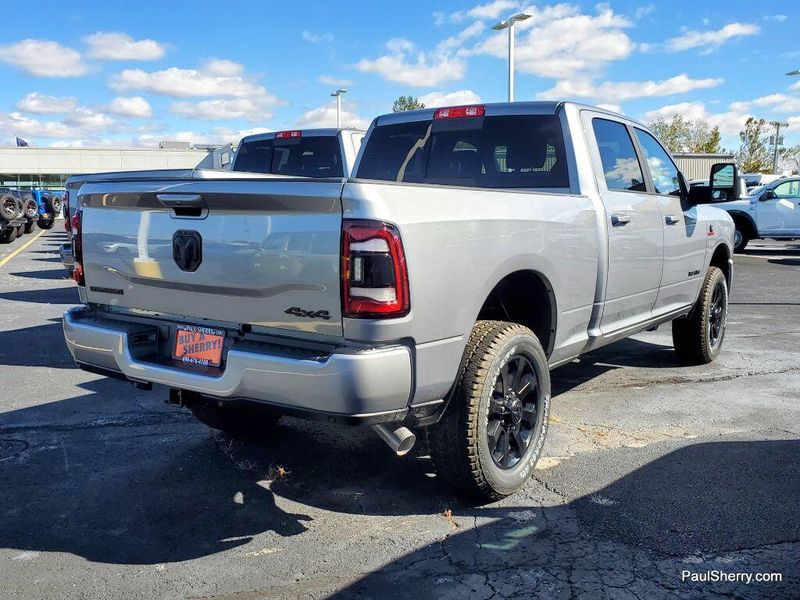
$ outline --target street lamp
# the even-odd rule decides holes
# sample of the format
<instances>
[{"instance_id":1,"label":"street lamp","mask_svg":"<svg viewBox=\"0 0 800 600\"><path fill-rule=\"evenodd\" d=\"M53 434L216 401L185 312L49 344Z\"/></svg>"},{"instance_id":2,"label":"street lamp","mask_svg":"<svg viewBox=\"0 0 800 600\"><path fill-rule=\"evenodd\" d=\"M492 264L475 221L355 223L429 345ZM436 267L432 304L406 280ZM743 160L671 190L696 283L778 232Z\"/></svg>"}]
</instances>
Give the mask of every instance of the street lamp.
<instances>
[{"instance_id":1,"label":"street lamp","mask_svg":"<svg viewBox=\"0 0 800 600\"><path fill-rule=\"evenodd\" d=\"M786 76L793 76L800 75L800 70L793 70L791 71L786 73Z\"/></svg>"},{"instance_id":2,"label":"street lamp","mask_svg":"<svg viewBox=\"0 0 800 600\"><path fill-rule=\"evenodd\" d=\"M331 96L336 98L336 127L338 130L341 126L341 95L347 92L347 89L341 89L341 88L330 94Z\"/></svg>"},{"instance_id":3,"label":"street lamp","mask_svg":"<svg viewBox=\"0 0 800 600\"><path fill-rule=\"evenodd\" d=\"M514 97L514 23L525 20L533 16L525 13L520 13L498 23L491 28L494 30L498 30L508 29L508 101L513 103Z\"/></svg>"},{"instance_id":4,"label":"street lamp","mask_svg":"<svg viewBox=\"0 0 800 600\"><path fill-rule=\"evenodd\" d=\"M777 174L777 162L778 148L782 141L780 137L780 132L781 128L788 128L789 124L784 122L776 121L770 121L770 125L775 126L775 133L773 151L773 174Z\"/></svg>"}]
</instances>

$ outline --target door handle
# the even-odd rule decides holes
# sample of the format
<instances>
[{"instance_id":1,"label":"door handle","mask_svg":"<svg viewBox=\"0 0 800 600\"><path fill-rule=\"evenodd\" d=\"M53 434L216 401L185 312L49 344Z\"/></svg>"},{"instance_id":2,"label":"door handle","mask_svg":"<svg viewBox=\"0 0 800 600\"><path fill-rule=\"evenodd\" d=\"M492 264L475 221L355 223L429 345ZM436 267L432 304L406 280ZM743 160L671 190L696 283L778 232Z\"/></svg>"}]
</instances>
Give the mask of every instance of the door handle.
<instances>
[{"instance_id":1,"label":"door handle","mask_svg":"<svg viewBox=\"0 0 800 600\"><path fill-rule=\"evenodd\" d=\"M626 215L621 215L615 214L611 216L611 222L612 226L624 226L630 222L630 216Z\"/></svg>"},{"instance_id":2,"label":"door handle","mask_svg":"<svg viewBox=\"0 0 800 600\"><path fill-rule=\"evenodd\" d=\"M668 215L665 217L665 221L667 225L675 225L679 223L681 219L677 217L672 215Z\"/></svg>"}]
</instances>

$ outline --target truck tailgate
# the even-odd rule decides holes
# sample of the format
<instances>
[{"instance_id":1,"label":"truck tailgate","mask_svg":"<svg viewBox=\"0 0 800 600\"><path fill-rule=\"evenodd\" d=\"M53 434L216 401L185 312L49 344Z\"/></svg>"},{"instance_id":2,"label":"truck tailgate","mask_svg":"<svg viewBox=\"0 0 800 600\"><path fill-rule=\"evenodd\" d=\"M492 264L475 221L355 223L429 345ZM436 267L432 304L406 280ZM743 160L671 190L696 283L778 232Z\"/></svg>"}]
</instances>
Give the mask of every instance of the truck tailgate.
<instances>
[{"instance_id":1,"label":"truck tailgate","mask_svg":"<svg viewBox=\"0 0 800 600\"><path fill-rule=\"evenodd\" d=\"M83 257L88 302L185 317L332 336L342 336L340 288L341 179L237 179L216 179L87 182L81 189Z\"/></svg>"}]
</instances>

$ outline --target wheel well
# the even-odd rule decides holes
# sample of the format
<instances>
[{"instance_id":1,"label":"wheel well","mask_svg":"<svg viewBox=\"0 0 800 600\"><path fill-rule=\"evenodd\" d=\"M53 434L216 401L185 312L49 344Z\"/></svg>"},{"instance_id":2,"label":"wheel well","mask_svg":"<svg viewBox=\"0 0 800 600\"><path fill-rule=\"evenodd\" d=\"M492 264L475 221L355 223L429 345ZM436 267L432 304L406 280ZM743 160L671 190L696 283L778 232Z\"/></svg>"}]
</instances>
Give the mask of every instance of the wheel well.
<instances>
[{"instance_id":1,"label":"wheel well","mask_svg":"<svg viewBox=\"0 0 800 600\"><path fill-rule=\"evenodd\" d=\"M729 261L730 257L730 252L728 248L725 244L719 244L715 249L710 262L710 266L714 266L720 268L723 272L725 276L728 289L730 291L732 282L731 271L731 266Z\"/></svg>"},{"instance_id":2,"label":"wheel well","mask_svg":"<svg viewBox=\"0 0 800 600\"><path fill-rule=\"evenodd\" d=\"M758 238L758 233L750 217L741 213L730 213L730 215L737 227L748 235L750 239Z\"/></svg>"},{"instance_id":3,"label":"wheel well","mask_svg":"<svg viewBox=\"0 0 800 600\"><path fill-rule=\"evenodd\" d=\"M542 275L534 271L518 271L503 278L493 289L483 304L478 316L478 320L499 320L517 323L525 326L534 331L548 356L551 354L555 339L556 323L556 312L555 297L549 281Z\"/></svg>"}]
</instances>

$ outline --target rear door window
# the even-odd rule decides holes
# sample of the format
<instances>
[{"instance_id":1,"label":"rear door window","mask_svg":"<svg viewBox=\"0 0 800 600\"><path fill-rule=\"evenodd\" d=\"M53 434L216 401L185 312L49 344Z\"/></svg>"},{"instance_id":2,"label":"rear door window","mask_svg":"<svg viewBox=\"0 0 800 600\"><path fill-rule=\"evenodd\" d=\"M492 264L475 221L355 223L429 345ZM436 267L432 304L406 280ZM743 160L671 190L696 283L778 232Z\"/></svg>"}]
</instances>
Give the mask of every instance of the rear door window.
<instances>
[{"instance_id":1,"label":"rear door window","mask_svg":"<svg viewBox=\"0 0 800 600\"><path fill-rule=\"evenodd\" d=\"M367 141L357 174L358 178L390 181L491 188L540 188L569 189L569 180L563 136L559 117L550 115L474 117L393 124L374 127Z\"/></svg>"},{"instance_id":2,"label":"rear door window","mask_svg":"<svg viewBox=\"0 0 800 600\"><path fill-rule=\"evenodd\" d=\"M238 149L232 170L237 171L261 173L269 173L272 160L272 139L266 140L258 140L242 143Z\"/></svg>"},{"instance_id":3,"label":"rear door window","mask_svg":"<svg viewBox=\"0 0 800 600\"><path fill-rule=\"evenodd\" d=\"M606 119L594 118L592 122L594 132L601 160L604 179L609 190L646 192L646 187L643 172L636 153L633 142L626 126L622 123Z\"/></svg>"}]
</instances>

